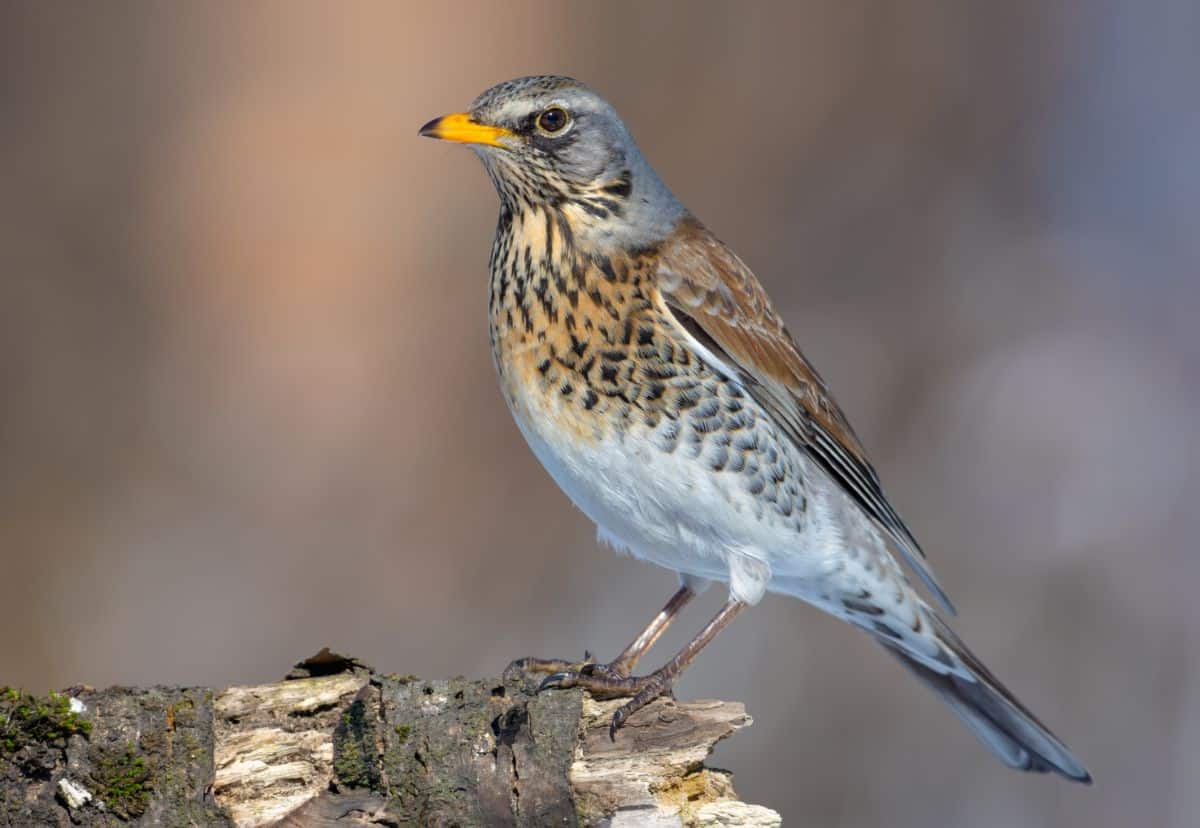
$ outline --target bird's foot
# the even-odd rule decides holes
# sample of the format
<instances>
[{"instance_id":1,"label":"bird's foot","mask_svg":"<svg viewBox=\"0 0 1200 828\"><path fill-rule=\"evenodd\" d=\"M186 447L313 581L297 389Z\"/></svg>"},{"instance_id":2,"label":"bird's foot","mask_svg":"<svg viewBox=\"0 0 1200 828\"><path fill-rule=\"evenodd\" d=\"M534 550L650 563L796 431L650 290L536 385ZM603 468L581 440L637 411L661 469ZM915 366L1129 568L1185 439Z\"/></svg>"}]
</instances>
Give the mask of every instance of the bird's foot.
<instances>
[{"instance_id":1,"label":"bird's foot","mask_svg":"<svg viewBox=\"0 0 1200 828\"><path fill-rule=\"evenodd\" d=\"M613 714L609 730L610 739L615 739L616 731L636 712L654 700L670 691L677 670L672 670L670 665L646 676L629 676L620 672L620 665L589 664L582 669L561 671L548 676L538 688L538 692L549 689L565 689L577 687L587 690L593 697L604 699L632 697Z\"/></svg>"}]
</instances>

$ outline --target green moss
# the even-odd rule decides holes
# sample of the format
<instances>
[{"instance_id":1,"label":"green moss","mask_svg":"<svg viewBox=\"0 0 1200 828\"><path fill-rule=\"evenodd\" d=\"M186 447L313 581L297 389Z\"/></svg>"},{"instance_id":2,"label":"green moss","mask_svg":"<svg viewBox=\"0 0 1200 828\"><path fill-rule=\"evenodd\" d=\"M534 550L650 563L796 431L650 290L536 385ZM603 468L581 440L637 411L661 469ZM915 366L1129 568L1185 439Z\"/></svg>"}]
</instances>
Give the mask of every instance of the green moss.
<instances>
[{"instance_id":1,"label":"green moss","mask_svg":"<svg viewBox=\"0 0 1200 828\"><path fill-rule=\"evenodd\" d=\"M92 779L97 797L103 801L110 812L122 819L136 818L145 812L153 789L151 770L145 758L137 753L133 744L129 742L123 752L96 752L93 757Z\"/></svg>"},{"instance_id":2,"label":"green moss","mask_svg":"<svg viewBox=\"0 0 1200 828\"><path fill-rule=\"evenodd\" d=\"M70 709L70 699L65 695L52 692L44 698L38 698L10 687L0 688L0 755L12 755L28 744L44 744L66 739L73 734L90 735L92 723Z\"/></svg>"},{"instance_id":3,"label":"green moss","mask_svg":"<svg viewBox=\"0 0 1200 828\"><path fill-rule=\"evenodd\" d=\"M398 738L399 744L404 744L410 737L412 730L411 725L405 724L399 724L394 727L394 731Z\"/></svg>"},{"instance_id":4,"label":"green moss","mask_svg":"<svg viewBox=\"0 0 1200 828\"><path fill-rule=\"evenodd\" d=\"M364 759L360 748L352 743L345 743L335 758L333 768L335 775L340 783L349 787L365 787L369 786Z\"/></svg>"},{"instance_id":5,"label":"green moss","mask_svg":"<svg viewBox=\"0 0 1200 828\"><path fill-rule=\"evenodd\" d=\"M380 781L375 752L374 727L365 704L358 699L344 711L334 734L334 755L333 770L338 781L347 787L364 788L375 788Z\"/></svg>"}]
</instances>

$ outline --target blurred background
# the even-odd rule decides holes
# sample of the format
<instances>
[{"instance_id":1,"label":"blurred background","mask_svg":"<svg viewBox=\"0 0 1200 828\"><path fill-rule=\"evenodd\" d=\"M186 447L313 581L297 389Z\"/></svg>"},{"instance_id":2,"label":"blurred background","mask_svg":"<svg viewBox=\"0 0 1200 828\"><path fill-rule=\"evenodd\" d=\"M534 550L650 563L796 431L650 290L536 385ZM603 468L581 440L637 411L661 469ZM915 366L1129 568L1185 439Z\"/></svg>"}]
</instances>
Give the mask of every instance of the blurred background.
<instances>
[{"instance_id":1,"label":"blurred background","mask_svg":"<svg viewBox=\"0 0 1200 828\"><path fill-rule=\"evenodd\" d=\"M389 671L430 676L495 674L517 655L612 657L675 589L674 575L609 553L525 448L495 385L486 329L486 265L498 203L473 154L416 137L416 128L504 78L551 71L583 78L617 105L648 157L679 197L752 265L856 426L892 495L963 613L956 627L998 674L1085 759L1099 782L1093 790L1007 771L866 637L792 600L770 597L721 636L676 688L679 696L742 699L759 724L717 750L742 794L801 826L1193 826L1200 811L1200 508L1200 334L1200 49L1200 7L1188 2L893 2L825 0L783 4L546 4L4 3L0 32L0 682L40 690L77 683L225 685L273 680L325 643ZM649 661L665 660L722 602L715 588L670 633Z\"/></svg>"}]
</instances>

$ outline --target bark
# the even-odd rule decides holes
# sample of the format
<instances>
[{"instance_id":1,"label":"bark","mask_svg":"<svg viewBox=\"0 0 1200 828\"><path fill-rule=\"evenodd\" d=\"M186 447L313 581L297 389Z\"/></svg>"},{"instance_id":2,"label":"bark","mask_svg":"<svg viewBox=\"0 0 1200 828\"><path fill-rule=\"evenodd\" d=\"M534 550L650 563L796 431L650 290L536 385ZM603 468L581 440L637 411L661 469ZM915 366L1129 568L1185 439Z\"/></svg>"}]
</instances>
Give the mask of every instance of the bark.
<instances>
[{"instance_id":1,"label":"bark","mask_svg":"<svg viewBox=\"0 0 1200 828\"><path fill-rule=\"evenodd\" d=\"M779 826L776 812L737 800L729 772L703 766L715 743L751 723L741 704L717 701L681 702L662 698L638 713L610 741L607 724L619 701L599 702L577 690L536 693L526 677L510 674L493 680L429 680L376 672L360 662L321 651L276 684L226 688L75 688L40 700L11 690L0 691L0 825L343 826L526 826Z\"/></svg>"}]
</instances>

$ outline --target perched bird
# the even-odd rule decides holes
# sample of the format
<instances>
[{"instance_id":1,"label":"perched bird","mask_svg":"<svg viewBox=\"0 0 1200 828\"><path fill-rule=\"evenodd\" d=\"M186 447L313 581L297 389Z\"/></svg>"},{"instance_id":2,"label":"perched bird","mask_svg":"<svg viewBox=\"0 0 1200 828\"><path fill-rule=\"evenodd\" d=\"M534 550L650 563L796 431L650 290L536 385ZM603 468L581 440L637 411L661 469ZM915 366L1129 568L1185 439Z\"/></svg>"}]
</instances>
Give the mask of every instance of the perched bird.
<instances>
[{"instance_id":1,"label":"perched bird","mask_svg":"<svg viewBox=\"0 0 1200 828\"><path fill-rule=\"evenodd\" d=\"M500 198L500 214L490 260L490 338L504 396L529 446L563 490L597 525L601 538L634 556L680 573L681 587L640 635L610 664L521 659L525 670L552 673L541 687L582 687L602 697L631 697L613 716L612 733L634 712L661 694L725 625L769 591L799 598L866 631L939 695L987 747L1013 769L1057 773L1087 784L1092 779L1079 760L982 665L911 584L892 554L897 552L945 612L954 613L914 537L888 501L863 447L819 375L801 353L756 278L742 261L677 200L648 164L612 106L580 82L560 76L534 76L501 83L480 95L466 112L434 119L419 130L422 136L469 144L481 158ZM632 675L635 665L686 603L713 580L728 583L730 596L721 611L665 666L645 676Z\"/></svg>"}]
</instances>

